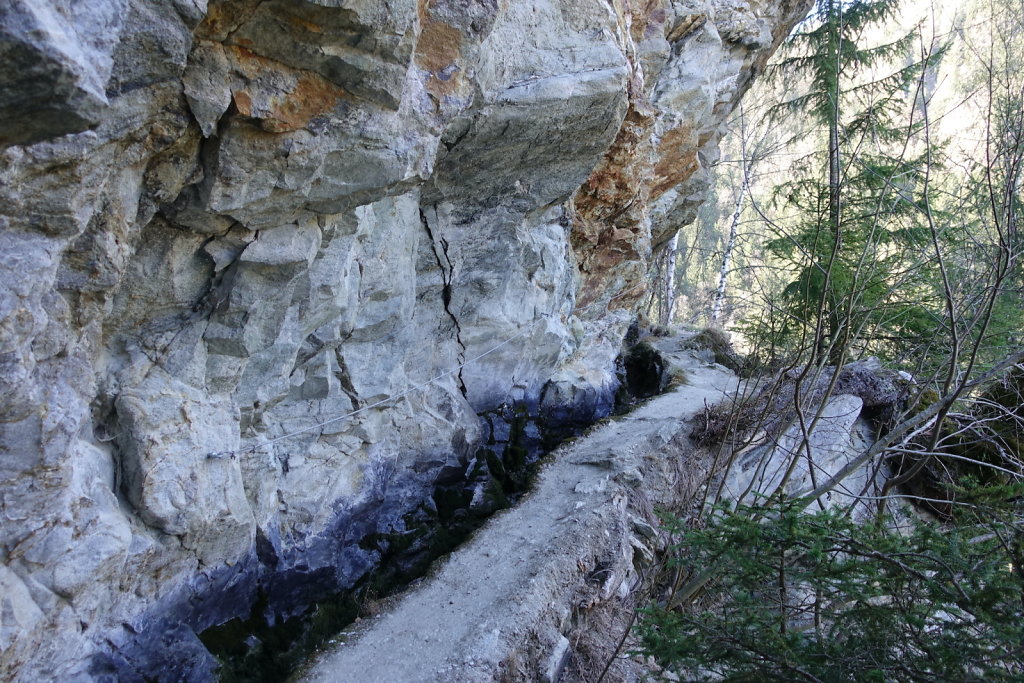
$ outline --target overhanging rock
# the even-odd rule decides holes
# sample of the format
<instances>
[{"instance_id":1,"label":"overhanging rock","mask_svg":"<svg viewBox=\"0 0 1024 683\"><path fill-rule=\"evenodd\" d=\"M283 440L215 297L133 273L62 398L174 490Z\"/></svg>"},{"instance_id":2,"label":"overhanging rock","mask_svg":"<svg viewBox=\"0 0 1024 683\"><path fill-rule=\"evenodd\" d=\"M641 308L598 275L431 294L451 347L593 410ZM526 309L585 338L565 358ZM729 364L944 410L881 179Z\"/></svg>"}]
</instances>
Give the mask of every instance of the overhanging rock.
<instances>
[{"instance_id":1,"label":"overhanging rock","mask_svg":"<svg viewBox=\"0 0 1024 683\"><path fill-rule=\"evenodd\" d=\"M649 253L694 212L715 155L720 126L790 28L806 13L810 0L517 0L513 2L255 0L13 0L0 9L0 52L8 59L0 89L0 353L0 678L86 680L116 671L155 676L142 659L174 663L150 647L159 642L188 645L193 680L214 675L196 631L249 614L266 571L304 572L316 582L342 584L379 560L360 540L400 529L403 517L428 502L436 482L466 469L483 437L479 415L511 406L600 413L617 388L614 361L644 284ZM208 593L230 579L236 606ZM295 608L286 589L282 614Z\"/></svg>"}]
</instances>

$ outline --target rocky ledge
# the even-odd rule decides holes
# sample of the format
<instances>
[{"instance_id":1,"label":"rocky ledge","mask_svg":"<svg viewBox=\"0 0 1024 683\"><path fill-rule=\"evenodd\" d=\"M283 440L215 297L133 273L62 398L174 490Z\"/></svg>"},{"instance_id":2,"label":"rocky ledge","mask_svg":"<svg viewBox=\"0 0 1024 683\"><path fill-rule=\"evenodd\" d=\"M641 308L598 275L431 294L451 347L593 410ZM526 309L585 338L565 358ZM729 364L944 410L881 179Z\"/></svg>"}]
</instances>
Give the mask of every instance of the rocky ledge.
<instances>
[{"instance_id":1,"label":"rocky ledge","mask_svg":"<svg viewBox=\"0 0 1024 683\"><path fill-rule=\"evenodd\" d=\"M517 419L585 422L607 411L617 386L614 362L652 251L692 215L704 194L721 124L787 31L808 9L805 0L10 0L0 9L0 282L0 677L5 679L210 678L216 664L196 634L256 609L267 622L289 618L316 593L350 586L381 560L381 549L365 540L404 532L409 514L423 508L439 485L468 477L482 445L507 444Z\"/></svg>"}]
</instances>

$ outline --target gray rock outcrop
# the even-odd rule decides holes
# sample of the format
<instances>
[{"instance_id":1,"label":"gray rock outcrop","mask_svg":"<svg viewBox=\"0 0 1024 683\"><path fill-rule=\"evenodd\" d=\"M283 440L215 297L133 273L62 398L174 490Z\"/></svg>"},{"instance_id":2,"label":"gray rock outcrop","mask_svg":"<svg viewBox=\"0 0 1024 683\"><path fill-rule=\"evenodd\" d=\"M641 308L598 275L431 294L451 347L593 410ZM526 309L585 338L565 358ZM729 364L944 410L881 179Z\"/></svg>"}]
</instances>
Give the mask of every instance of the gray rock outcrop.
<instances>
[{"instance_id":1,"label":"gray rock outcrop","mask_svg":"<svg viewBox=\"0 0 1024 683\"><path fill-rule=\"evenodd\" d=\"M865 452L874 440L875 430L861 415L864 402L859 396L843 394L832 397L807 420L816 417L813 427L794 424L781 435L764 443L757 443L737 453L721 485L722 494L726 499L754 506L775 494L797 497L815 489L818 483L826 481L838 474L842 468ZM864 497L877 495L883 486L877 479L877 464L870 462L844 479L838 487L827 495L827 505L870 507Z\"/></svg>"},{"instance_id":2,"label":"gray rock outcrop","mask_svg":"<svg viewBox=\"0 0 1024 683\"><path fill-rule=\"evenodd\" d=\"M584 422L608 411L616 385L614 361L631 307L642 296L647 256L700 204L720 125L786 32L807 10L806 0L431 0L13 0L0 9L0 282L0 678L15 680L205 680L217 666L197 634L258 607L270 621L300 613L318 595L352 585L379 561L382 550L365 539L406 529L410 513L430 509L434 487L466 477L481 443L508 440L508 428L478 417L518 407L541 422L546 413Z\"/></svg>"},{"instance_id":3,"label":"gray rock outcrop","mask_svg":"<svg viewBox=\"0 0 1024 683\"><path fill-rule=\"evenodd\" d=\"M768 380L755 380L738 422L747 425L727 437L738 445L718 474L716 486L721 498L746 505L758 505L773 497L796 498L805 496L842 473L842 479L814 503L821 508L837 506L848 509L856 519L876 511L890 468L877 457L849 470L850 463L859 462L875 441L889 429L890 420L906 403L912 379L884 368L877 357L868 357L837 368L830 366L811 368L800 366ZM706 420L694 435L707 438L709 426L723 436L719 420Z\"/></svg>"}]
</instances>

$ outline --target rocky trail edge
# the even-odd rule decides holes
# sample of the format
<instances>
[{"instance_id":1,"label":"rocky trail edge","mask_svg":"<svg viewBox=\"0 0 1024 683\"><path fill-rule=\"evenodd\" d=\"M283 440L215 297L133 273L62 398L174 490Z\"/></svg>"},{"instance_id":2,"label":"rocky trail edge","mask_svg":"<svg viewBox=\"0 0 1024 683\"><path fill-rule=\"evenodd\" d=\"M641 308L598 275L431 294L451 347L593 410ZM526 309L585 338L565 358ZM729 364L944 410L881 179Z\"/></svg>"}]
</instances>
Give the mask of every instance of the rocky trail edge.
<instances>
[{"instance_id":1,"label":"rocky trail edge","mask_svg":"<svg viewBox=\"0 0 1024 683\"><path fill-rule=\"evenodd\" d=\"M650 339L673 368L685 371L686 383L652 399L625 416L608 419L548 455L532 490L515 507L497 514L465 544L438 563L429 575L389 602L377 616L360 620L309 663L295 678L302 681L382 682L531 680L548 681L590 680L600 672L630 624L634 593L666 541L654 511L680 506L694 493L705 467L688 438L694 417L735 390L738 380L730 371L709 361L707 354L684 349L680 338ZM643 676L637 662L620 652L607 680L635 680Z\"/></svg>"}]
</instances>

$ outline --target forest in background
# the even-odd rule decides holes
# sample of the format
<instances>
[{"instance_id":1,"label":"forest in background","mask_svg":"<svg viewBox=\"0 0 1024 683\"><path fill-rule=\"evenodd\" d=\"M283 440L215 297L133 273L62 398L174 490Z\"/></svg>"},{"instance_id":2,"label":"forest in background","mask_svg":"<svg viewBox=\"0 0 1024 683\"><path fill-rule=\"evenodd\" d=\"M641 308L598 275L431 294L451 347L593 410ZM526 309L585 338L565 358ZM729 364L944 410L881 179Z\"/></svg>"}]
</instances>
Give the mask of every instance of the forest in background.
<instances>
[{"instance_id":1,"label":"forest in background","mask_svg":"<svg viewBox=\"0 0 1024 683\"><path fill-rule=\"evenodd\" d=\"M654 268L648 315L652 322L723 329L742 352L746 389L716 415L715 462L726 464L714 477L727 477L737 455L792 428L801 435L782 480L753 500L727 500L711 478L693 515L665 520L675 540L668 562L669 591L639 618L646 649L689 680L1021 680L1024 675L1024 358L1024 271L1019 223L1024 152L1024 1L819 0L730 123L714 179L716 199L664 249ZM840 472L814 479L812 436L854 361L878 357L898 396L875 423L873 439ZM867 466L881 482L876 496L852 496L854 503L826 503L852 474ZM813 484L795 495L787 486L790 473L806 458ZM783 402L789 421L776 420Z\"/></svg>"},{"instance_id":2,"label":"forest in background","mask_svg":"<svg viewBox=\"0 0 1024 683\"><path fill-rule=\"evenodd\" d=\"M828 293L825 312L858 318L858 329L849 331L850 354L872 353L901 364L948 318L940 268L961 287L953 296L972 301L967 289L984 290L996 265L992 249L999 250L998 215L1016 201L1016 150L1024 75L1017 64L1024 51L1024 4L978 0L962 3L909 0L897 3L846 3L852 6L885 4L896 12L859 30L858 48L876 54L842 57L836 64L840 97L833 115L841 132L841 215L844 240L833 261L835 283L823 290L806 273L808 265L828 262L831 244L818 233L828 221L828 122L823 100L831 95L820 74L817 86L801 60L807 60L820 36L809 35L806 45L792 39L727 124L720 161L713 167L713 199L702 207L696 222L680 231L674 254L665 248L652 273L660 286L653 286L648 311L650 320L694 326L714 325L729 331L743 349L766 339L790 337L816 316L814 294ZM1019 271L997 284L1002 292L989 330L988 350L1010 350L1019 342L1021 281ZM674 261L674 296L668 317L664 283L665 260ZM773 330L754 325L770 315ZM838 299L854 293L846 310ZM1001 209L991 206L991 198L1008 205ZM798 312L799 301L813 308ZM852 58L870 61L852 65Z\"/></svg>"}]
</instances>

